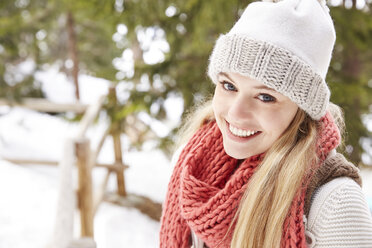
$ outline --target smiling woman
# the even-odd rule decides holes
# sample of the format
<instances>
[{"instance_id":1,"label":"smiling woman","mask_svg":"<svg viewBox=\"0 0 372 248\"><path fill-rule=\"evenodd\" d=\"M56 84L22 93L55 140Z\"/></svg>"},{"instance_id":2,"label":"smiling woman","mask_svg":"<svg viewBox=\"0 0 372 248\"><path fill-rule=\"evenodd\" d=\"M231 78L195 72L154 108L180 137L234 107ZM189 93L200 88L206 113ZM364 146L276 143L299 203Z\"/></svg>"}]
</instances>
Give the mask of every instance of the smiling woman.
<instances>
[{"instance_id":1,"label":"smiling woman","mask_svg":"<svg viewBox=\"0 0 372 248\"><path fill-rule=\"evenodd\" d=\"M187 138L174 160L175 164L163 210L160 235L160 247L167 247L222 248L229 247L240 248L315 247L319 248L334 247L372 247L372 218L360 186L361 180L358 169L335 150L341 142L342 118L340 109L329 102L330 93L325 79L330 61L335 40L335 29L324 0L267 0L251 3L230 31L219 37L211 54L208 75L216 86L213 98L192 113L180 135Z\"/></svg>"}]
</instances>

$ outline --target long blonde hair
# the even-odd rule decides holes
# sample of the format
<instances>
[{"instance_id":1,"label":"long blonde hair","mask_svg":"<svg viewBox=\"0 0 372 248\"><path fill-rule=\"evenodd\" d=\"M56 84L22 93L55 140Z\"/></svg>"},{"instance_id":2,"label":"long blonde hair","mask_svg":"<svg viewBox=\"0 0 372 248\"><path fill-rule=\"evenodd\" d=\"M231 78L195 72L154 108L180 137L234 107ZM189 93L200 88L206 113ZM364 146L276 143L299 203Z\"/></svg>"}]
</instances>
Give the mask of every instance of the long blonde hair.
<instances>
[{"instance_id":1,"label":"long blonde hair","mask_svg":"<svg viewBox=\"0 0 372 248\"><path fill-rule=\"evenodd\" d=\"M317 159L315 149L315 145L319 123L311 119L304 111L299 109L291 123L281 136L266 153L264 159L250 180L247 188L240 203L238 210L231 225L236 222L232 240L231 247L236 248L247 248L266 247L270 248L279 247L282 235L284 222L287 215L293 199L305 175L309 170L312 163L316 163ZM186 123L180 131L180 144L185 143L196 130L207 121L214 120L212 105L212 101L209 100L202 104L186 119ZM343 118L339 107L331 103L329 110L334 117L338 122L340 129L343 125Z\"/></svg>"},{"instance_id":2,"label":"long blonde hair","mask_svg":"<svg viewBox=\"0 0 372 248\"><path fill-rule=\"evenodd\" d=\"M242 199L238 212L238 218L233 235L232 243L231 247L240 247L244 248L251 247L279 247L282 234L282 227L293 199L301 183L310 162L316 159L315 153L316 129L316 122L310 119L302 110L298 111L292 122L283 134L273 145L267 152L263 161L250 180L246 191Z\"/></svg>"}]
</instances>

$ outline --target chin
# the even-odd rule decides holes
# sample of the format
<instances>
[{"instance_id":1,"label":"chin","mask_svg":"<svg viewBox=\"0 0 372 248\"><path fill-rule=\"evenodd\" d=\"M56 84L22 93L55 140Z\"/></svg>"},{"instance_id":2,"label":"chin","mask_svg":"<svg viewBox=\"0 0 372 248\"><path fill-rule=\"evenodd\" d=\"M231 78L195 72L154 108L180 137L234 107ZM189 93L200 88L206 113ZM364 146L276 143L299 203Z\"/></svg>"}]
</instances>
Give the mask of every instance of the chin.
<instances>
[{"instance_id":1,"label":"chin","mask_svg":"<svg viewBox=\"0 0 372 248\"><path fill-rule=\"evenodd\" d=\"M233 158L238 159L245 159L254 155L254 154L249 153L247 152L239 151L239 149L233 149L230 147L228 147L224 145L224 149L227 155L228 155Z\"/></svg>"}]
</instances>

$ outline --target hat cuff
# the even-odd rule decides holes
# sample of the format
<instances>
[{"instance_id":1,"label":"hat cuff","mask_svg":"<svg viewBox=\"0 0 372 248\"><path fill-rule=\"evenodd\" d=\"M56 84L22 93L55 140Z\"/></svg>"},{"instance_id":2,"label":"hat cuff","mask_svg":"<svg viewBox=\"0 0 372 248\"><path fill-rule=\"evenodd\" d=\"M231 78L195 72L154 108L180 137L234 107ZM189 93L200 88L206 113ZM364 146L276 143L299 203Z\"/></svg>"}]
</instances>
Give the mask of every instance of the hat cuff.
<instances>
[{"instance_id":1,"label":"hat cuff","mask_svg":"<svg viewBox=\"0 0 372 248\"><path fill-rule=\"evenodd\" d=\"M330 92L324 79L317 73L305 62L287 50L267 42L256 40L241 34L228 34L219 36L210 58L210 63L208 69L208 74L214 83L217 83L217 75L221 72L234 72L252 78L261 82L265 85L288 97L302 109L310 115L313 119L318 120L325 115L327 107L329 102Z\"/></svg>"}]
</instances>

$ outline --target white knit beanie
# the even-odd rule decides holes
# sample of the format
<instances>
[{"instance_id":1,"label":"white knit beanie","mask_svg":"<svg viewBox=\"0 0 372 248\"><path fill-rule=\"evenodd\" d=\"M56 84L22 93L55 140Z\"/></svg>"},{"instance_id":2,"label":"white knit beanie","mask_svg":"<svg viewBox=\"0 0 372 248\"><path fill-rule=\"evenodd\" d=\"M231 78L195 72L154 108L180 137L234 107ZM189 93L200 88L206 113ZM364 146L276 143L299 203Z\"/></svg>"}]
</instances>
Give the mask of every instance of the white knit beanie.
<instances>
[{"instance_id":1,"label":"white knit beanie","mask_svg":"<svg viewBox=\"0 0 372 248\"><path fill-rule=\"evenodd\" d=\"M221 72L234 72L258 80L267 86L288 97L315 120L319 120L325 113L329 102L330 92L325 81L336 37L333 22L329 14L329 10L324 0L264 0L249 4L240 18L228 33L219 37L211 54L208 74L214 83L217 83L217 75Z\"/></svg>"}]
</instances>

